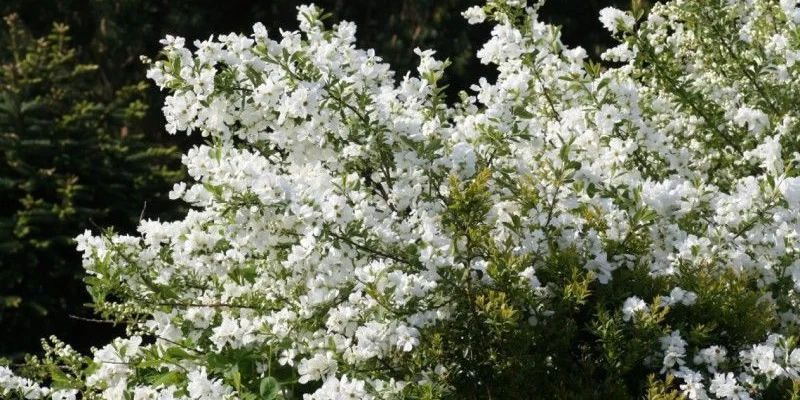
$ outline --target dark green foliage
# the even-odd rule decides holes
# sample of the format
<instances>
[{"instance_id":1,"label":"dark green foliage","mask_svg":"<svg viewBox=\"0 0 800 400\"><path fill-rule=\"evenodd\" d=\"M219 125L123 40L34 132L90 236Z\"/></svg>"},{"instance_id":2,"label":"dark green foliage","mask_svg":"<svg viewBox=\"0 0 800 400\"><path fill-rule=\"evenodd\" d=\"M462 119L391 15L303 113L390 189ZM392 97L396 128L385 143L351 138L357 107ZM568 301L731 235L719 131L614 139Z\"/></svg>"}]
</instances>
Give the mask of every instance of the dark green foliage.
<instances>
[{"instance_id":1,"label":"dark green foliage","mask_svg":"<svg viewBox=\"0 0 800 400\"><path fill-rule=\"evenodd\" d=\"M123 87L110 93L105 93L96 65L77 63L75 50L71 48L66 26L56 24L49 35L40 39L32 38L15 15L7 16L0 57L0 245L0 334L4 339L0 345L0 355L12 355L38 348L39 338L57 332L81 348L88 343L87 331L96 332L97 327L70 317L90 315L83 304L89 300L82 283L83 272L73 238L95 224L116 226L125 232L133 229L142 210L150 218L166 210L166 192L182 174L176 167L178 156L176 148L155 146L143 140L137 125L148 107L141 99L144 83Z\"/></svg>"}]
</instances>

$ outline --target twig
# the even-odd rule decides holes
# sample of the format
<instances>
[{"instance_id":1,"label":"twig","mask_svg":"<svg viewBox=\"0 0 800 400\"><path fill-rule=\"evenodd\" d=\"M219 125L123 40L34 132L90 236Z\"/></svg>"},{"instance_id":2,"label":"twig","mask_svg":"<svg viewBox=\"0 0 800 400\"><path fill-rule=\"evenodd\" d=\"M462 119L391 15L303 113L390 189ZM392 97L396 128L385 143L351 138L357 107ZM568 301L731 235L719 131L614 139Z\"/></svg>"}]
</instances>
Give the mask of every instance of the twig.
<instances>
[{"instance_id":1,"label":"twig","mask_svg":"<svg viewBox=\"0 0 800 400\"><path fill-rule=\"evenodd\" d=\"M67 316L72 319L88 322L97 323L110 324L115 325L119 324L119 322L107 320L91 318L82 317L70 314Z\"/></svg>"}]
</instances>

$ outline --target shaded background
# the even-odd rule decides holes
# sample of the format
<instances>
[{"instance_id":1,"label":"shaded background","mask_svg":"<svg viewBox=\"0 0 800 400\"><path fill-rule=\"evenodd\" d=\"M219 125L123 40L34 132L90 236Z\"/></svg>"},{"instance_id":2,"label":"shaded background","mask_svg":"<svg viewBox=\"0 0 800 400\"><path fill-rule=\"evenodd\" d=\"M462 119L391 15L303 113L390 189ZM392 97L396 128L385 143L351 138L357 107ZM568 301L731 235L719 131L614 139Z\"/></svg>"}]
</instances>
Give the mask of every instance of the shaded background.
<instances>
[{"instance_id":1,"label":"shaded background","mask_svg":"<svg viewBox=\"0 0 800 400\"><path fill-rule=\"evenodd\" d=\"M27 81L17 80L20 50L12 51L12 28L6 26L0 36L0 66L4 67L0 83L0 316L0 355L13 358L39 349L39 338L55 334L80 350L104 343L120 329L85 319L94 317L84 304L91 301L83 286L79 255L70 239L85 230L114 225L118 231L132 233L140 217L171 219L181 214L181 205L165 201L166 193L182 174L178 162L180 151L197 142L197 137L166 135L160 109L164 97L152 84L134 86L144 80L145 68L139 61L140 54L155 58L160 48L158 41L167 34L187 37L187 43L221 33L236 32L249 33L254 22L263 22L275 37L279 27L296 30L296 1L195 0L6 0L0 3L0 15L18 14L16 29L24 30L30 42L29 53L57 53L61 50L37 48L34 39L51 35L54 22L68 25L72 58L58 65L65 71L82 63L98 67L78 78L33 64ZM398 78L416 69L415 47L436 49L438 58L450 58L453 62L446 75L449 96L466 89L481 76L495 76L473 56L490 34L488 25L469 26L459 13L479 1L439 0L411 0L368 2L325 0L315 3L333 14L332 23L343 20L356 22L359 47L372 48L393 66ZM613 42L597 20L598 10L610 5L625 9L628 0L550 0L540 11L542 20L562 26L562 40L570 46L583 46L594 60ZM2 107L24 102L42 104L36 113L2 112ZM70 195L63 181L74 178L81 184L82 196ZM68 125L77 114L84 121L101 121L87 125ZM138 100L135 115L123 115L127 105ZM88 114L77 106L82 102L96 105ZM60 205L68 203L74 213L65 213ZM80 137L82 145L74 146L74 137ZM68 98L59 97L58 93L72 93Z\"/></svg>"}]
</instances>

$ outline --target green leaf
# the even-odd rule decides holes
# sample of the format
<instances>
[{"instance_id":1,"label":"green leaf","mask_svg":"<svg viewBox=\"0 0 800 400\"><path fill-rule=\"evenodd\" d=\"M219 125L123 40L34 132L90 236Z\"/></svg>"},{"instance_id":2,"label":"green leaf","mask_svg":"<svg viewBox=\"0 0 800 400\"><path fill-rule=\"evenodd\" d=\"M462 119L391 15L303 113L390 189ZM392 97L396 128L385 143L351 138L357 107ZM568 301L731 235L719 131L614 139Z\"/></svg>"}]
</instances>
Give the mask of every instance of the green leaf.
<instances>
[{"instance_id":1,"label":"green leaf","mask_svg":"<svg viewBox=\"0 0 800 400\"><path fill-rule=\"evenodd\" d=\"M259 389L259 393L262 400L273 400L279 395L280 385L276 379L272 377L266 377L261 380Z\"/></svg>"},{"instance_id":2,"label":"green leaf","mask_svg":"<svg viewBox=\"0 0 800 400\"><path fill-rule=\"evenodd\" d=\"M576 170L580 169L582 165L580 162L576 161L571 161L566 164L567 169L572 170Z\"/></svg>"},{"instance_id":3,"label":"green leaf","mask_svg":"<svg viewBox=\"0 0 800 400\"><path fill-rule=\"evenodd\" d=\"M237 370L235 371L234 371L232 375L234 387L238 392L241 392L241 373Z\"/></svg>"},{"instance_id":4,"label":"green leaf","mask_svg":"<svg viewBox=\"0 0 800 400\"><path fill-rule=\"evenodd\" d=\"M51 379L53 380L53 387L62 388L66 388L70 386L71 382L70 378L62 371L56 366L52 365L49 369Z\"/></svg>"},{"instance_id":5,"label":"green leaf","mask_svg":"<svg viewBox=\"0 0 800 400\"><path fill-rule=\"evenodd\" d=\"M153 376L150 383L154 386L165 385L165 386L176 385L180 383L183 378L183 374L178 371L171 371L169 372Z\"/></svg>"},{"instance_id":6,"label":"green leaf","mask_svg":"<svg viewBox=\"0 0 800 400\"><path fill-rule=\"evenodd\" d=\"M528 119L533 118L533 114L532 114L523 107L515 107L512 113L516 116L524 119Z\"/></svg>"},{"instance_id":7,"label":"green leaf","mask_svg":"<svg viewBox=\"0 0 800 400\"><path fill-rule=\"evenodd\" d=\"M166 350L166 355L171 358L180 360L183 359L187 359L192 358L192 355L184 349L180 347L171 347Z\"/></svg>"},{"instance_id":8,"label":"green leaf","mask_svg":"<svg viewBox=\"0 0 800 400\"><path fill-rule=\"evenodd\" d=\"M245 71L245 73L255 86L257 86L263 84L264 82L262 75L257 71L252 66L248 65Z\"/></svg>"}]
</instances>

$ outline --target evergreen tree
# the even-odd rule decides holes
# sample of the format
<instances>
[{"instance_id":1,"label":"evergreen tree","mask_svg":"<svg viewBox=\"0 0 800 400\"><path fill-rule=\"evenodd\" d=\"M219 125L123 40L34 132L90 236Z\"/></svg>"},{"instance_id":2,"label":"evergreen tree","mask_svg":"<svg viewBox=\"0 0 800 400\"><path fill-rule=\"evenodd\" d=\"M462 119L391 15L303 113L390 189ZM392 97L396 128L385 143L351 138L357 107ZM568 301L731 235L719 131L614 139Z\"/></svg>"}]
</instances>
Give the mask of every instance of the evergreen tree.
<instances>
[{"instance_id":1,"label":"evergreen tree","mask_svg":"<svg viewBox=\"0 0 800 400\"><path fill-rule=\"evenodd\" d=\"M154 145L145 141L137 126L147 107L141 98L146 86L140 83L124 87L104 97L95 65L78 63L65 25L55 25L48 36L36 39L29 34L18 17L13 14L5 18L6 30L0 57L0 335L0 355L13 355L38 348L39 338L56 332L80 345L89 340L73 316L86 317L90 312L82 305L90 299L81 283L83 271L73 238L94 224L111 224L124 231L131 230L139 219L130 210L143 210L147 202L147 215L152 216L166 210L161 202L164 193L182 173L175 166L179 157L175 148Z\"/></svg>"}]
</instances>

